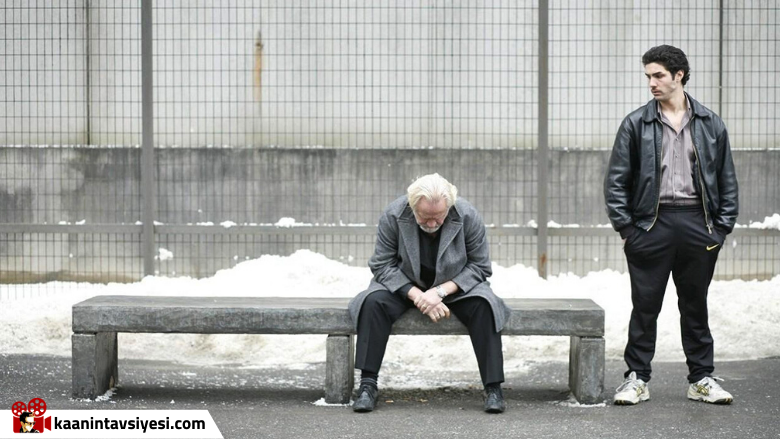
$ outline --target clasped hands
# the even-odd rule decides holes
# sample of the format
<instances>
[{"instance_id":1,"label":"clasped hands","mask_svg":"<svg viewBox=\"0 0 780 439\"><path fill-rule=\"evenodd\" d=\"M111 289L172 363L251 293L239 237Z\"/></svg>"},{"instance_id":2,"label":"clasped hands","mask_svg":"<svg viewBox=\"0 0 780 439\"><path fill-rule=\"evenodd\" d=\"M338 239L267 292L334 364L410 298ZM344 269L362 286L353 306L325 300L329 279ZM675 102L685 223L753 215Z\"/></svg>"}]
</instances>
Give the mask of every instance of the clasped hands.
<instances>
[{"instance_id":1,"label":"clasped hands","mask_svg":"<svg viewBox=\"0 0 780 439\"><path fill-rule=\"evenodd\" d=\"M444 318L449 318L451 314L449 308L443 303L441 299L433 288L424 292L417 287L413 287L409 293L409 298L413 300L414 304L421 312L429 317L434 323Z\"/></svg>"}]
</instances>

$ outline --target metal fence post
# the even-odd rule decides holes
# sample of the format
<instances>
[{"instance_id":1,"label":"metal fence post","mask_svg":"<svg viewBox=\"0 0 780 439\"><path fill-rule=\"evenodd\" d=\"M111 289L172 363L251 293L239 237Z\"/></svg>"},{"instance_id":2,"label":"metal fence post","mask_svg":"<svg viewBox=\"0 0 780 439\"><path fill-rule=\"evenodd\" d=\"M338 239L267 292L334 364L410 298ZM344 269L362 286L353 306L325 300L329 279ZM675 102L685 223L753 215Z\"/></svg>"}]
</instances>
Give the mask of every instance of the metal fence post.
<instances>
[{"instance_id":1,"label":"metal fence post","mask_svg":"<svg viewBox=\"0 0 780 439\"><path fill-rule=\"evenodd\" d=\"M719 5L719 39L718 62L718 113L723 116L723 62L724 24L724 7L723 0L720 0Z\"/></svg>"},{"instance_id":2,"label":"metal fence post","mask_svg":"<svg viewBox=\"0 0 780 439\"><path fill-rule=\"evenodd\" d=\"M537 185L538 205L537 219L538 217L537 242L538 270L540 277L547 278L548 249L548 231L547 227L548 219L548 182L549 156L548 133L548 103L549 99L548 92L549 75L548 60L548 19L548 0L540 0L538 8L538 42L539 46L538 71L538 173Z\"/></svg>"},{"instance_id":3,"label":"metal fence post","mask_svg":"<svg viewBox=\"0 0 780 439\"><path fill-rule=\"evenodd\" d=\"M153 9L152 0L143 0L141 10L141 28L142 100L142 137L141 170L142 188L141 186L143 231L142 235L142 249L144 272L145 276L154 274L155 239L154 234L155 205L154 192L155 169L153 118L153 18Z\"/></svg>"},{"instance_id":4,"label":"metal fence post","mask_svg":"<svg viewBox=\"0 0 780 439\"><path fill-rule=\"evenodd\" d=\"M92 129L91 124L91 105L92 101L91 88L91 79L92 71L91 58L92 54L91 41L91 1L87 0L84 5L85 17L85 103L86 116L85 120L86 128L85 145L92 145L92 140L91 133Z\"/></svg>"}]
</instances>

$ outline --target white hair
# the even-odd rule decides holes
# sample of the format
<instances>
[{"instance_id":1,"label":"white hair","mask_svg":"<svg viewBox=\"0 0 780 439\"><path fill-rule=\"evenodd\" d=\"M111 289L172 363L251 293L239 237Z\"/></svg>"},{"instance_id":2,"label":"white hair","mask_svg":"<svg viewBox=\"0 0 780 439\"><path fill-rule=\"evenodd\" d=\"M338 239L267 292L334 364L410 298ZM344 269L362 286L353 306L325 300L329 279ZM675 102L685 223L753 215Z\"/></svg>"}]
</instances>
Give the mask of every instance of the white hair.
<instances>
[{"instance_id":1,"label":"white hair","mask_svg":"<svg viewBox=\"0 0 780 439\"><path fill-rule=\"evenodd\" d=\"M409 203L413 210L416 210L416 206L420 199L424 198L432 203L438 203L440 200L444 199L448 208L452 207L455 203L457 198L457 188L437 173L434 173L417 178L407 189L407 196Z\"/></svg>"}]
</instances>

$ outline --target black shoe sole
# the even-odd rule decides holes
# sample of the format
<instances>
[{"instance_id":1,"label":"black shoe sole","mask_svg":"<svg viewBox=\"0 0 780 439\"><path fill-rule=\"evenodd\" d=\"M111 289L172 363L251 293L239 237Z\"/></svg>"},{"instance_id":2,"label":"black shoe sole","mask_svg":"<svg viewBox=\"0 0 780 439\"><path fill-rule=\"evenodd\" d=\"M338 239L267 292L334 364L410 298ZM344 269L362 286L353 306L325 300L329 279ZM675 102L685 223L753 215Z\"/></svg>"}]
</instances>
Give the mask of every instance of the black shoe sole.
<instances>
[{"instance_id":1,"label":"black shoe sole","mask_svg":"<svg viewBox=\"0 0 780 439\"><path fill-rule=\"evenodd\" d=\"M365 413L370 412L374 410L374 407L360 406L353 406L353 411L356 412L361 413Z\"/></svg>"},{"instance_id":2,"label":"black shoe sole","mask_svg":"<svg viewBox=\"0 0 780 439\"><path fill-rule=\"evenodd\" d=\"M502 406L494 406L483 408L486 413L494 414L503 413L506 409L505 405L500 405Z\"/></svg>"}]
</instances>

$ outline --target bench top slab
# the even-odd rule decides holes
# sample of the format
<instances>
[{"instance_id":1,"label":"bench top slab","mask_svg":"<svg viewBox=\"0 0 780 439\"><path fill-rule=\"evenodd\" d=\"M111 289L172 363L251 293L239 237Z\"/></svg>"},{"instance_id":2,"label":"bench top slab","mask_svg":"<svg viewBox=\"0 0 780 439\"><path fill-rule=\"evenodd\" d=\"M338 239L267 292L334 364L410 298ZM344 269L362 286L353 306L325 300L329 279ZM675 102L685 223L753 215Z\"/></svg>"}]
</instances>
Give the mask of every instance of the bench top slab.
<instances>
[{"instance_id":1,"label":"bench top slab","mask_svg":"<svg viewBox=\"0 0 780 439\"><path fill-rule=\"evenodd\" d=\"M354 334L354 328L346 308L350 298L216 297L145 296L97 296L73 305L73 331L77 333L122 332L177 333L268 334ZM502 333L506 335L559 335L604 336L604 310L590 299L535 299L505 299L505 303L512 309L512 314ZM419 313L407 312L393 326L393 334L456 335L467 334L466 328L454 317L435 324Z\"/></svg>"}]
</instances>

